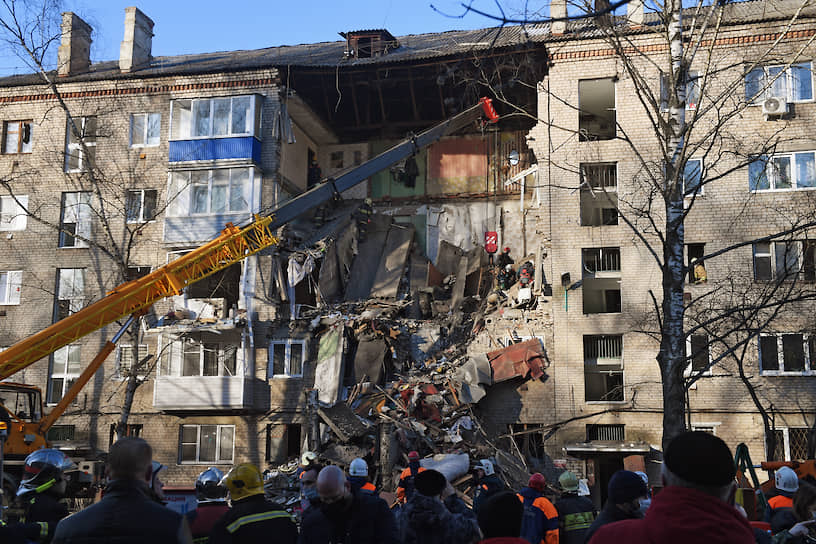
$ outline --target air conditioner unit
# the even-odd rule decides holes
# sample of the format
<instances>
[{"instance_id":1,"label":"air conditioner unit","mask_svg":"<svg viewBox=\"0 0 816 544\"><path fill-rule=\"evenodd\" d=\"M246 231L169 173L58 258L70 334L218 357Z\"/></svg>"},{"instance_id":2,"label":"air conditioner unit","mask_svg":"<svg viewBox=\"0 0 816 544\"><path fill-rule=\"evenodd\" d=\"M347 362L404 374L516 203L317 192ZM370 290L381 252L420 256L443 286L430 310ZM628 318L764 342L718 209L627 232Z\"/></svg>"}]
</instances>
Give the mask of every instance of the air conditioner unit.
<instances>
[{"instance_id":1,"label":"air conditioner unit","mask_svg":"<svg viewBox=\"0 0 816 544\"><path fill-rule=\"evenodd\" d=\"M788 105L785 99L780 97L768 97L762 103L762 112L766 117L775 116L780 116L788 113Z\"/></svg>"}]
</instances>

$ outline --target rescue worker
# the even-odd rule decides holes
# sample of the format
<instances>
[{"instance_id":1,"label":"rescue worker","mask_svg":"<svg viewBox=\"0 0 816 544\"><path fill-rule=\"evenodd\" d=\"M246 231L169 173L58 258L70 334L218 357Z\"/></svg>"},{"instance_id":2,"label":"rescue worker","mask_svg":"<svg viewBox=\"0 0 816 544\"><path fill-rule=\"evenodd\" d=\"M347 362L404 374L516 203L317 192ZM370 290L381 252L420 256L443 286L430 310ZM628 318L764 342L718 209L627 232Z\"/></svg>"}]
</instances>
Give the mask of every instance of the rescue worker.
<instances>
[{"instance_id":1,"label":"rescue worker","mask_svg":"<svg viewBox=\"0 0 816 544\"><path fill-rule=\"evenodd\" d=\"M503 290L507 290L515 284L516 280L516 276L514 271L512 265L508 264L502 269L500 271L497 279L499 288Z\"/></svg>"},{"instance_id":2,"label":"rescue worker","mask_svg":"<svg viewBox=\"0 0 816 544\"><path fill-rule=\"evenodd\" d=\"M368 479L368 467L366 461L361 458L355 458L349 466L349 476L348 480L351 485L352 492L360 492L372 494L378 496L379 494L376 488Z\"/></svg>"},{"instance_id":3,"label":"rescue worker","mask_svg":"<svg viewBox=\"0 0 816 544\"><path fill-rule=\"evenodd\" d=\"M54 449L42 449L29 454L25 459L22 479L17 492L17 496L24 508L24 512L20 519L20 523L40 523L42 531L39 540L46 543L51 541L59 521L68 515L68 509L58 500L65 495L67 483L64 472L77 469L76 465L61 451Z\"/></svg>"},{"instance_id":4,"label":"rescue worker","mask_svg":"<svg viewBox=\"0 0 816 544\"><path fill-rule=\"evenodd\" d=\"M590 526L586 537L588 542L593 536L601 527L623 520L643 519L640 513L640 502L646 499L648 492L647 487L641 477L631 471L619 470L613 474L608 483L607 501L600 513Z\"/></svg>"},{"instance_id":5,"label":"rescue worker","mask_svg":"<svg viewBox=\"0 0 816 544\"><path fill-rule=\"evenodd\" d=\"M371 217L373 213L373 202L371 198L366 198L354 214L355 219L358 227L358 238L360 242L364 242L367 237L368 226L371 221Z\"/></svg>"},{"instance_id":6,"label":"rescue worker","mask_svg":"<svg viewBox=\"0 0 816 544\"><path fill-rule=\"evenodd\" d=\"M323 467L318 464L311 464L301 473L299 477L301 496L301 511L304 511L310 507L319 505L320 501L317 489L317 479L320 471Z\"/></svg>"},{"instance_id":7,"label":"rescue worker","mask_svg":"<svg viewBox=\"0 0 816 544\"><path fill-rule=\"evenodd\" d=\"M300 478L302 474L305 470L309 470L310 467L318 464L318 455L311 451L305 451L301 456L296 473L296 477Z\"/></svg>"},{"instance_id":8,"label":"rescue worker","mask_svg":"<svg viewBox=\"0 0 816 544\"><path fill-rule=\"evenodd\" d=\"M419 455L418 451L411 451L408 455L409 464L407 468L402 471L396 493L398 502L404 504L414 492L414 479L417 474L426 470L425 468L420 466Z\"/></svg>"},{"instance_id":9,"label":"rescue worker","mask_svg":"<svg viewBox=\"0 0 816 544\"><path fill-rule=\"evenodd\" d=\"M193 537L193 542L197 544L205 544L209 542L209 536L216 521L228 511L227 498L228 490L220 483L224 476L222 471L215 467L211 467L199 474L195 483L197 503L197 508L188 514L188 520Z\"/></svg>"},{"instance_id":10,"label":"rescue worker","mask_svg":"<svg viewBox=\"0 0 816 544\"><path fill-rule=\"evenodd\" d=\"M532 544L547 543L545 544L559 544L559 524L558 513L553 505L543 494L546 488L546 479L541 473L533 473L530 478L527 486L521 489L517 495L523 506L523 512L520 537Z\"/></svg>"},{"instance_id":11,"label":"rescue worker","mask_svg":"<svg viewBox=\"0 0 816 544\"><path fill-rule=\"evenodd\" d=\"M562 495L555 503L555 508L558 514L559 530L559 544L583 544L588 530L595 518L597 513L594 505L590 499L578 495L579 483L577 476L568 470L559 475L559 484L562 490Z\"/></svg>"},{"instance_id":12,"label":"rescue worker","mask_svg":"<svg viewBox=\"0 0 816 544\"><path fill-rule=\"evenodd\" d=\"M500 268L505 270L506 266L514 264L514 261L510 255L510 247L504 247L501 253L497 259L497 263Z\"/></svg>"},{"instance_id":13,"label":"rescue worker","mask_svg":"<svg viewBox=\"0 0 816 544\"><path fill-rule=\"evenodd\" d=\"M527 287L531 287L534 278L535 268L532 262L526 261L519 270L519 283L522 288Z\"/></svg>"},{"instance_id":14,"label":"rescue worker","mask_svg":"<svg viewBox=\"0 0 816 544\"><path fill-rule=\"evenodd\" d=\"M295 544L298 538L296 526L291 517L282 506L265 500L262 477L257 467L249 463L242 463L233 467L224 477L221 482L229 492L232 507L214 525L210 538L211 544L231 543L245 543L268 542L272 544Z\"/></svg>"},{"instance_id":15,"label":"rescue worker","mask_svg":"<svg viewBox=\"0 0 816 544\"><path fill-rule=\"evenodd\" d=\"M19 523L7 525L0 521L0 541L4 544L29 544L36 541L44 535L47 535L47 523L43 522L35 523Z\"/></svg>"},{"instance_id":16,"label":"rescue worker","mask_svg":"<svg viewBox=\"0 0 816 544\"><path fill-rule=\"evenodd\" d=\"M479 505L492 495L505 489L505 486L495 473L495 469L493 463L487 459L483 459L474 467L474 474L476 482L476 490L474 495L473 506L474 511L478 513Z\"/></svg>"},{"instance_id":17,"label":"rescue worker","mask_svg":"<svg viewBox=\"0 0 816 544\"><path fill-rule=\"evenodd\" d=\"M768 508L766 509L764 518L766 522L771 523L772 529L776 532L792 527L796 522L793 512L793 495L799 488L799 479L794 470L789 467L784 466L775 471L774 479L776 494L768 500Z\"/></svg>"}]
</instances>

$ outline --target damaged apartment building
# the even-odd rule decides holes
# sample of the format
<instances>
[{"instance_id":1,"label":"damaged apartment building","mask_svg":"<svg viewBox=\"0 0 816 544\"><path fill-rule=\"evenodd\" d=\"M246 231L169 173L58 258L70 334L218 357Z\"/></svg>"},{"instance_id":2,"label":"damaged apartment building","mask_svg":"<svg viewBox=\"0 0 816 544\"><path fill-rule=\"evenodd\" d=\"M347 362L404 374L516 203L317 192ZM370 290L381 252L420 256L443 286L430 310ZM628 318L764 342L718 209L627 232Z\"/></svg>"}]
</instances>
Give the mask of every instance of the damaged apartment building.
<instances>
[{"instance_id":1,"label":"damaged apartment building","mask_svg":"<svg viewBox=\"0 0 816 544\"><path fill-rule=\"evenodd\" d=\"M172 485L188 486L205 466L243 462L278 468L309 448L341 466L364 455L386 489L408 450L496 458L507 480L520 483L531 469L545 472L552 481L563 467L577 471L601 501L609 475L624 466L659 474L662 411L657 342L640 332L645 300L662 285L654 263L618 213L637 191L635 157L618 137L625 128L642 150L652 146L632 84L593 20L394 37L385 29L348 31L336 42L170 57L150 56L153 22L137 8L127 8L120 60L91 63L88 53L93 30L74 14L64 14L59 68L51 76L69 111L62 110L39 74L0 78L4 134L0 170L8 182L0 204L5 290L0 322L0 345L8 346L102 296L125 280L139 277L208 242L228 224L244 225L339 179L387 151L490 97L500 117L497 123L473 123L368 175L363 182L285 221L277 233L279 243L155 305L142 322L138 341L125 340L51 431L53 443L78 455L102 455L114 437L130 375L139 376L126 429L151 441ZM805 458L814 421L811 323L780 324L757 335L746 363L775 421L776 452L764 452L763 422L734 371L703 334L689 336L690 369L706 371L688 389L689 425L722 436L731 447L746 441L755 458ZM767 235L764 211L781 200L793 205L808 192L768 182L749 167L736 169L703 190L686 222L687 262L744 239ZM49 405L56 403L113 330L108 326L16 374L13 381L40 386ZM774 15L761 10L762 2L743 2L728 11L718 54L746 63L777 36L787 3ZM764 281L778 269L776 243L746 244L729 259L705 261L704 275L690 276L687 300L705 297L717 280L744 276L746 284ZM815 115L809 56L800 63L811 84L788 87L792 109L784 127L805 142L781 151L789 162L812 164L814 146L806 128ZM504 247L532 279L497 293L494 260ZM656 14L644 14L633 1L624 31L649 51ZM813 13L805 10L780 49L782 57L802 45L814 31ZM781 128L754 105L736 122L745 134ZM812 246L798 241L803 270L814 270ZM661 84L656 70L646 80Z\"/></svg>"}]
</instances>

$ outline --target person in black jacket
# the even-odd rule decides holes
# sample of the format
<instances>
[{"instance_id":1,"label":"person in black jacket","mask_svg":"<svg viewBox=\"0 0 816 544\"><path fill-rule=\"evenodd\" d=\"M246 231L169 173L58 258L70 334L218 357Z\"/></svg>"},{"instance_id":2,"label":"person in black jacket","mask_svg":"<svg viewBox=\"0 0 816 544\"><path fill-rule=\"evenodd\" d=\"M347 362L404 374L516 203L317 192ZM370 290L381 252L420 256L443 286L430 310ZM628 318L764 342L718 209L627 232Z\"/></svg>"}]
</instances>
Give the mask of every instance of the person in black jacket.
<instances>
[{"instance_id":1,"label":"person in black jacket","mask_svg":"<svg viewBox=\"0 0 816 544\"><path fill-rule=\"evenodd\" d=\"M648 491L646 484L636 473L625 470L619 470L611 476L608 486L608 495L606 504L585 535L585 542L589 542L596 531L604 525L624 520L641 518L640 509L640 501L646 499Z\"/></svg>"},{"instance_id":2,"label":"person in black jacket","mask_svg":"<svg viewBox=\"0 0 816 544\"><path fill-rule=\"evenodd\" d=\"M141 438L126 437L119 440L111 446L106 466L107 476L110 482L101 501L60 521L53 539L53 544L96 544L104 542L114 544L190 544L192 540L188 524L182 515L152 500L148 485L152 477L152 450L149 444Z\"/></svg>"},{"instance_id":3,"label":"person in black jacket","mask_svg":"<svg viewBox=\"0 0 816 544\"><path fill-rule=\"evenodd\" d=\"M310 508L305 511L301 528L300 544L397 544L398 540L394 516L385 501L373 495L361 493L354 494L342 470L335 466L329 466L322 469L318 477L317 488L321 503L319 508Z\"/></svg>"},{"instance_id":4,"label":"person in black jacket","mask_svg":"<svg viewBox=\"0 0 816 544\"><path fill-rule=\"evenodd\" d=\"M20 519L21 523L40 523L44 534L39 538L40 542L49 543L53 537L54 532L59 521L68 515L68 509L59 500L65 493L67 482L65 478L65 472L76 468L75 464L61 451L54 449L42 449L29 454L26 458L24 466L24 474L17 492L17 496L23 507L24 513Z\"/></svg>"},{"instance_id":5,"label":"person in black jacket","mask_svg":"<svg viewBox=\"0 0 816 544\"><path fill-rule=\"evenodd\" d=\"M259 469L250 463L242 463L232 468L222 480L229 492L232 506L229 511L216 522L210 535L210 544L244 544L264 542L270 544L295 544L297 540L297 528L289 514L278 504L265 501L262 478Z\"/></svg>"}]
</instances>

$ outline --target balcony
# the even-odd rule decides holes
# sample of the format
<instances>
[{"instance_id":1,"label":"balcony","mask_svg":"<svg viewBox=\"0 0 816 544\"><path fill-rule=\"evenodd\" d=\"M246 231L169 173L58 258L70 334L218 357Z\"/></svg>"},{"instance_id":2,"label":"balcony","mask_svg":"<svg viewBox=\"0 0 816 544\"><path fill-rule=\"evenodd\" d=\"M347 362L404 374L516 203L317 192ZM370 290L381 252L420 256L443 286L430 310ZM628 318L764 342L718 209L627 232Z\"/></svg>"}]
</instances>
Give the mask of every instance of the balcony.
<instances>
[{"instance_id":1,"label":"balcony","mask_svg":"<svg viewBox=\"0 0 816 544\"><path fill-rule=\"evenodd\" d=\"M256 164L261 164L261 142L252 136L242 136L240 137L222 137L206 139L174 140L169 142L169 162L174 163L231 160L251 161Z\"/></svg>"},{"instance_id":2,"label":"balcony","mask_svg":"<svg viewBox=\"0 0 816 544\"><path fill-rule=\"evenodd\" d=\"M241 376L156 376L155 383L153 404L155 408L168 412L234 411L264 411L268 409L269 399L269 386L265 381Z\"/></svg>"}]
</instances>

